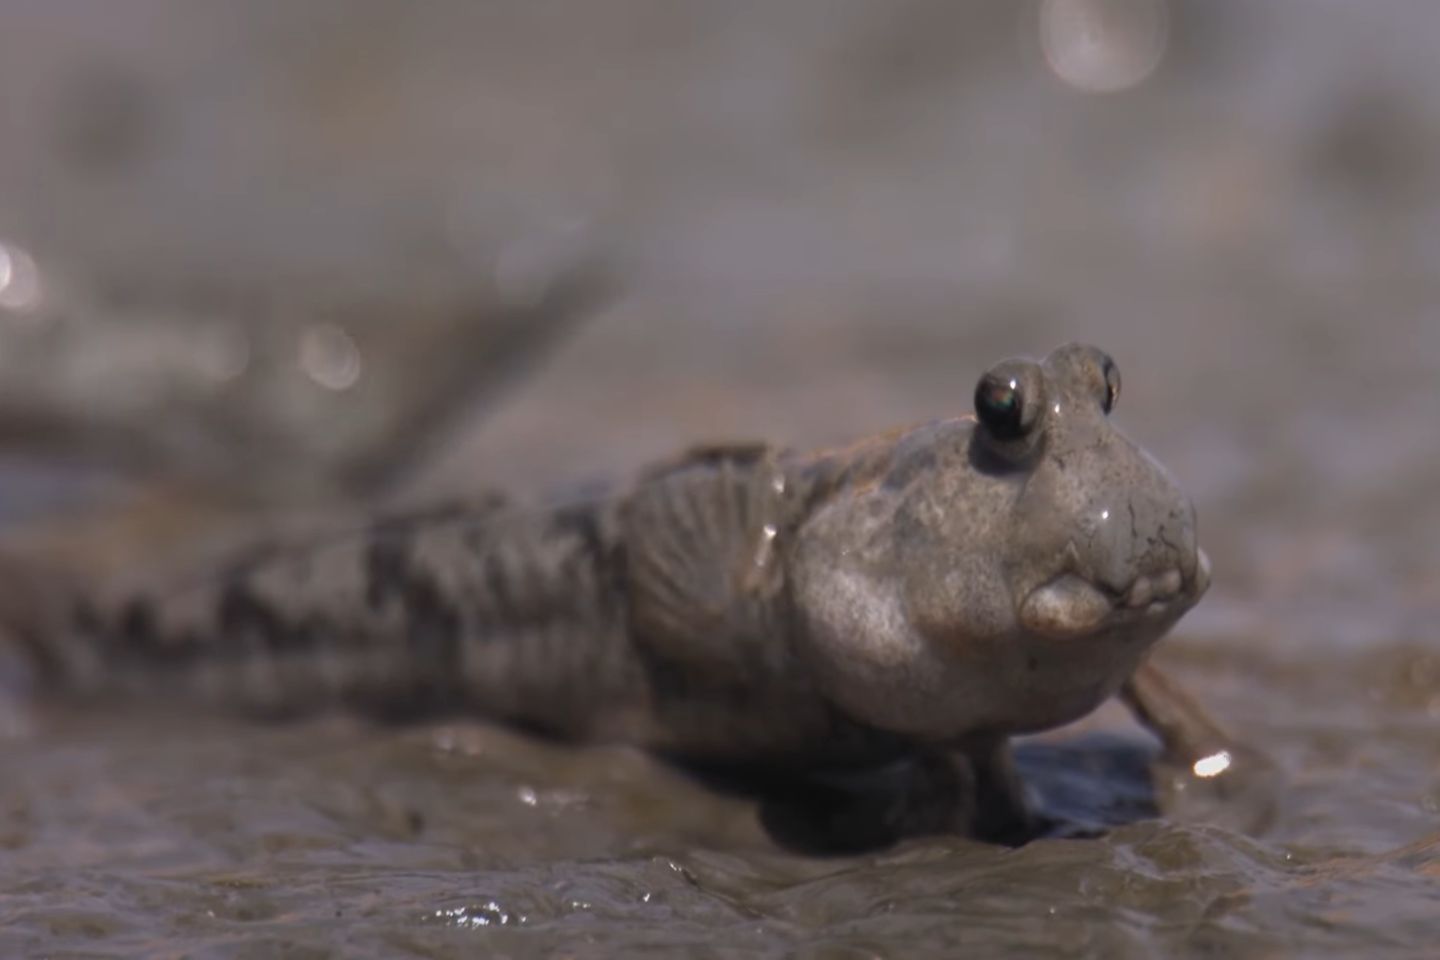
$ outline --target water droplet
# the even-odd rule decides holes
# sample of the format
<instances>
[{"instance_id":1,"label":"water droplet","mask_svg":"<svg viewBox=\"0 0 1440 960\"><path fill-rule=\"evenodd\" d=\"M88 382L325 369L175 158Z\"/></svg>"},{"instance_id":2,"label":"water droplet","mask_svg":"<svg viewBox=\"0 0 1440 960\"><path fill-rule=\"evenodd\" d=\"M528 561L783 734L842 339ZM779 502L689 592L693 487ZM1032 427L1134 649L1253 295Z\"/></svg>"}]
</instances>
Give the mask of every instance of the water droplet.
<instances>
[{"instance_id":1,"label":"water droplet","mask_svg":"<svg viewBox=\"0 0 1440 960\"><path fill-rule=\"evenodd\" d=\"M1231 757L1228 751L1222 750L1195 761L1192 768L1195 775L1202 778L1212 778L1226 771L1231 766Z\"/></svg>"},{"instance_id":2,"label":"water droplet","mask_svg":"<svg viewBox=\"0 0 1440 960\"><path fill-rule=\"evenodd\" d=\"M38 306L41 298L41 288L38 268L28 253L16 245L0 242L0 309L17 312L26 312Z\"/></svg>"},{"instance_id":3,"label":"water droplet","mask_svg":"<svg viewBox=\"0 0 1440 960\"><path fill-rule=\"evenodd\" d=\"M1163 58L1168 40L1168 13L1165 0L1043 0L1039 16L1039 38L1044 59L1056 76L1075 89L1091 93L1110 93L1132 88L1149 77Z\"/></svg>"},{"instance_id":4,"label":"water droplet","mask_svg":"<svg viewBox=\"0 0 1440 960\"><path fill-rule=\"evenodd\" d=\"M774 524L766 523L762 529L762 537L755 554L754 565L758 568L763 568L769 564L774 554L774 544L778 531Z\"/></svg>"},{"instance_id":5,"label":"water droplet","mask_svg":"<svg viewBox=\"0 0 1440 960\"><path fill-rule=\"evenodd\" d=\"M319 386L335 391L343 391L355 385L362 373L362 358L355 340L341 327L332 323L311 325L303 333L299 347L299 364L302 371Z\"/></svg>"},{"instance_id":6,"label":"water droplet","mask_svg":"<svg viewBox=\"0 0 1440 960\"><path fill-rule=\"evenodd\" d=\"M510 914L497 902L493 900L478 905L436 909L432 915L447 925L457 927L485 927L495 925L524 924L528 918L524 915Z\"/></svg>"}]
</instances>

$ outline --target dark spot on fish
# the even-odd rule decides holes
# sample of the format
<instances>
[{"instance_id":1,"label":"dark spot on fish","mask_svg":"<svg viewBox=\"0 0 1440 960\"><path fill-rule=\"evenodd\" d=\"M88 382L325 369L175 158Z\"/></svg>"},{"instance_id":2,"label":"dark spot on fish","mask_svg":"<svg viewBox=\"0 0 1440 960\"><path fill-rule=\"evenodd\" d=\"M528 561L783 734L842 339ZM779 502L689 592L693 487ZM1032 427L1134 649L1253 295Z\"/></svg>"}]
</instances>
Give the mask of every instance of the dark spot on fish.
<instances>
[{"instance_id":1,"label":"dark spot on fish","mask_svg":"<svg viewBox=\"0 0 1440 960\"><path fill-rule=\"evenodd\" d=\"M197 649L196 639L192 633L165 634L158 617L156 605L150 597L138 595L128 599L121 607L108 633L99 623L100 618L93 607L76 608L77 620L85 622L92 632L88 635L100 638L100 647L114 660L144 659L154 665L176 665L192 659Z\"/></svg>"},{"instance_id":2,"label":"dark spot on fish","mask_svg":"<svg viewBox=\"0 0 1440 960\"><path fill-rule=\"evenodd\" d=\"M629 596L629 558L626 545L616 537L615 542L604 552L602 565L598 572L599 598L602 604L622 605Z\"/></svg>"},{"instance_id":3,"label":"dark spot on fish","mask_svg":"<svg viewBox=\"0 0 1440 960\"><path fill-rule=\"evenodd\" d=\"M408 576L409 565L407 540L393 532L388 533L380 532L374 535L365 553L365 593L366 603L373 612L382 608L388 598L399 595Z\"/></svg>"},{"instance_id":4,"label":"dark spot on fish","mask_svg":"<svg viewBox=\"0 0 1440 960\"><path fill-rule=\"evenodd\" d=\"M448 676L458 664L458 646L461 622L459 614L445 599L442 593L430 578L413 576L404 586L402 595L410 649L416 663L438 676Z\"/></svg>"},{"instance_id":5,"label":"dark spot on fish","mask_svg":"<svg viewBox=\"0 0 1440 960\"><path fill-rule=\"evenodd\" d=\"M145 597L133 597L125 604L118 622L119 638L128 644L139 645L146 643L155 633L155 618L153 605Z\"/></svg>"},{"instance_id":6,"label":"dark spot on fish","mask_svg":"<svg viewBox=\"0 0 1440 960\"><path fill-rule=\"evenodd\" d=\"M606 559L605 544L600 529L597 507L592 504L581 504L563 508L555 513L551 522L552 533L558 538L573 540L580 548L574 556L575 561L589 565L598 572L603 570Z\"/></svg>"},{"instance_id":7,"label":"dark spot on fish","mask_svg":"<svg viewBox=\"0 0 1440 960\"><path fill-rule=\"evenodd\" d=\"M256 596L247 580L241 579L232 582L223 589L217 608L217 626L221 635L229 637L246 637L252 642L276 652L293 649L303 640L298 631L292 630L274 606Z\"/></svg>"},{"instance_id":8,"label":"dark spot on fish","mask_svg":"<svg viewBox=\"0 0 1440 960\"><path fill-rule=\"evenodd\" d=\"M405 677L382 691L370 691L365 708L393 720L433 712L450 702L458 689L459 654L462 622L458 610L448 601L434 576L412 560L410 532L392 528L374 534L364 556L366 603L377 612L391 602L398 604L403 615L403 638L395 638L397 671L403 665Z\"/></svg>"},{"instance_id":9,"label":"dark spot on fish","mask_svg":"<svg viewBox=\"0 0 1440 960\"><path fill-rule=\"evenodd\" d=\"M576 561L591 567L598 592L597 599L603 603L616 602L629 594L627 549L619 536L607 535L602 525L602 505L595 503L583 503L557 510L552 521L552 531L554 535L571 539L579 549L574 555Z\"/></svg>"},{"instance_id":10,"label":"dark spot on fish","mask_svg":"<svg viewBox=\"0 0 1440 960\"><path fill-rule=\"evenodd\" d=\"M596 505L586 503L573 505L557 510L553 515L551 522L553 532L559 536L573 535L579 538L591 553L598 555L602 547Z\"/></svg>"},{"instance_id":11,"label":"dark spot on fish","mask_svg":"<svg viewBox=\"0 0 1440 960\"><path fill-rule=\"evenodd\" d=\"M511 579L506 567L501 551L497 549L487 553L482 561L484 594L498 621L513 627L517 618L517 611L515 606Z\"/></svg>"},{"instance_id":12,"label":"dark spot on fish","mask_svg":"<svg viewBox=\"0 0 1440 960\"><path fill-rule=\"evenodd\" d=\"M407 569L404 581L394 587L403 611L403 640L397 637L393 653L395 676L380 687L360 692L366 712L389 721L409 720L448 712L458 700L462 687L459 676L462 621L458 611L448 603L435 581L422 570L412 566Z\"/></svg>"}]
</instances>

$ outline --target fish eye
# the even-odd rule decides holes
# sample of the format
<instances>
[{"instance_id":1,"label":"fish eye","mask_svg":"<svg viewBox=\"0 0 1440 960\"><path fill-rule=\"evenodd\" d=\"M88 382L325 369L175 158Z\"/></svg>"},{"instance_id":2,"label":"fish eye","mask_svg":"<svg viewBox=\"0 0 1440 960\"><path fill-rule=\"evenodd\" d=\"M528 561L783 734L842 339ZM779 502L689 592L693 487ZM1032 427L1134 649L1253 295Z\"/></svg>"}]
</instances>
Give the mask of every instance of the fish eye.
<instances>
[{"instance_id":1,"label":"fish eye","mask_svg":"<svg viewBox=\"0 0 1440 960\"><path fill-rule=\"evenodd\" d=\"M974 402L977 419L997 440L1011 440L1021 437L1028 429L1026 392L1020 376L991 371L981 378L976 388Z\"/></svg>"},{"instance_id":2,"label":"fish eye","mask_svg":"<svg viewBox=\"0 0 1440 960\"><path fill-rule=\"evenodd\" d=\"M1106 356L1102 365L1102 369L1105 385L1105 391L1102 407L1104 414L1110 414L1118 401L1121 389L1121 380L1118 368L1110 357Z\"/></svg>"}]
</instances>

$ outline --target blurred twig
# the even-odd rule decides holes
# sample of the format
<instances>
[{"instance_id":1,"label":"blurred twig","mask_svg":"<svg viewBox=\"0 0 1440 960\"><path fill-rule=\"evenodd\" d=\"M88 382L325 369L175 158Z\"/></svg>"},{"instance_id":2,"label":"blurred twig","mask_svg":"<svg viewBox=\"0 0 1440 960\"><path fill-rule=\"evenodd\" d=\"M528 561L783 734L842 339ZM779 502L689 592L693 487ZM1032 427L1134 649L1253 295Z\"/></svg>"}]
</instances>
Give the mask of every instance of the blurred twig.
<instances>
[{"instance_id":1,"label":"blurred twig","mask_svg":"<svg viewBox=\"0 0 1440 960\"><path fill-rule=\"evenodd\" d=\"M113 313L97 310L31 317L0 332L0 450L109 469L142 481L179 480L241 503L286 506L312 501L369 499L382 495L448 435L459 419L491 406L530 371L563 335L606 303L616 288L610 271L591 258L559 268L519 298L493 285L411 297L268 305L218 292L166 301L158 295ZM337 361L355 366L338 380L305 368L304 337L325 331L352 354Z\"/></svg>"}]
</instances>

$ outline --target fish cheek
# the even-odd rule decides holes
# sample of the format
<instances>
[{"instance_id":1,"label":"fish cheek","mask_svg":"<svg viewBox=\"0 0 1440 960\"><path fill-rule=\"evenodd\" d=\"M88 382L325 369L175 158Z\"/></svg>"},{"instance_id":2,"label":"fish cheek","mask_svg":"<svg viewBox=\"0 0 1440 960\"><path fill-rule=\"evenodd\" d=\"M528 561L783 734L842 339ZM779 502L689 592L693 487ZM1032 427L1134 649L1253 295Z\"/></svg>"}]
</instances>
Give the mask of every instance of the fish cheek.
<instances>
[{"instance_id":1,"label":"fish cheek","mask_svg":"<svg viewBox=\"0 0 1440 960\"><path fill-rule=\"evenodd\" d=\"M1016 609L1012 593L1000 565L975 554L951 555L943 567L930 567L930 575L910 579L906 586L905 603L909 618L917 631L936 647L953 656L969 659L994 643L1017 633Z\"/></svg>"}]
</instances>

